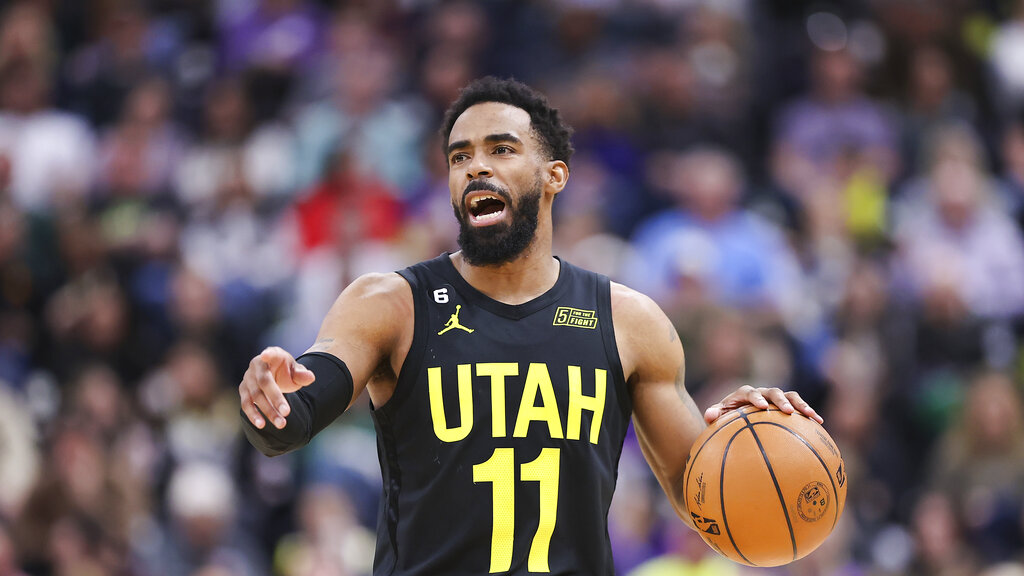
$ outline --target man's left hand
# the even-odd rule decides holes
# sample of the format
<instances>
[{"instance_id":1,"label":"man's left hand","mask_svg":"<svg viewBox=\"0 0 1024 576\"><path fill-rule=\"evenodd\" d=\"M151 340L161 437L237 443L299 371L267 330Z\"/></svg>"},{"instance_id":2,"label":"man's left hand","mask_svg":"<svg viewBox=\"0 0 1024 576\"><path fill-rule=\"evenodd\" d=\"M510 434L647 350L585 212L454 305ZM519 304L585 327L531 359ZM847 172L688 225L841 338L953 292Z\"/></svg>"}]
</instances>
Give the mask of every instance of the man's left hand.
<instances>
[{"instance_id":1,"label":"man's left hand","mask_svg":"<svg viewBox=\"0 0 1024 576\"><path fill-rule=\"evenodd\" d=\"M758 408L765 409L774 404L781 411L788 414L798 411L819 423L823 423L822 417L794 391L785 392L778 388L755 388L748 385L744 385L718 403L711 406L704 412L704 419L709 424L728 412L745 405L752 405Z\"/></svg>"}]
</instances>

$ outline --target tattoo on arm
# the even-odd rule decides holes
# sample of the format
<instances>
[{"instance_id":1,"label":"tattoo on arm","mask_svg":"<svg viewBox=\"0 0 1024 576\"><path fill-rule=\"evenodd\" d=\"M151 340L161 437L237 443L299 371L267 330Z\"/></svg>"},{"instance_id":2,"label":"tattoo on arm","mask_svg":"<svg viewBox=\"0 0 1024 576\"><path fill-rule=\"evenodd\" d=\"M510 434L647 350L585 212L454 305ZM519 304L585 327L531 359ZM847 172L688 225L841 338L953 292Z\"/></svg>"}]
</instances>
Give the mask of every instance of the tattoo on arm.
<instances>
[{"instance_id":1,"label":"tattoo on arm","mask_svg":"<svg viewBox=\"0 0 1024 576\"><path fill-rule=\"evenodd\" d=\"M324 351L330 348L333 344L335 340L334 338L321 338L316 341L310 349L314 351Z\"/></svg>"}]
</instances>

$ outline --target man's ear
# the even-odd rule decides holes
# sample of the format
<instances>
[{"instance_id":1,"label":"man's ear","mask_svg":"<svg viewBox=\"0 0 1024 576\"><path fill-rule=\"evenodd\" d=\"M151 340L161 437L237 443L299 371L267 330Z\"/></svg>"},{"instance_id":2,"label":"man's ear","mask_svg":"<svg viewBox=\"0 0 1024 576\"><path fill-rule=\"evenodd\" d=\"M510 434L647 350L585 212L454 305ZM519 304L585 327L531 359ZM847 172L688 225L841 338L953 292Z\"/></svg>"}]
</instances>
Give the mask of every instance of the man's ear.
<instances>
[{"instance_id":1,"label":"man's ear","mask_svg":"<svg viewBox=\"0 0 1024 576\"><path fill-rule=\"evenodd\" d=\"M566 163L560 160L556 160L548 163L547 178L545 185L545 189L551 193L556 194L564 188L568 180L569 174L569 169Z\"/></svg>"}]
</instances>

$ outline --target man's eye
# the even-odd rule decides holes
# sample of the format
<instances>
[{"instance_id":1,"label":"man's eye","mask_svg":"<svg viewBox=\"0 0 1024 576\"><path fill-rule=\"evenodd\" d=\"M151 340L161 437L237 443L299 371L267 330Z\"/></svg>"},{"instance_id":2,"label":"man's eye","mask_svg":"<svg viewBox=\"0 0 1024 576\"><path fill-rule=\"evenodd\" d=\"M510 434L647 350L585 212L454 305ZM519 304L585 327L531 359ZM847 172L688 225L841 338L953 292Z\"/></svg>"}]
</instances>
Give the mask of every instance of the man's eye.
<instances>
[{"instance_id":1,"label":"man's eye","mask_svg":"<svg viewBox=\"0 0 1024 576\"><path fill-rule=\"evenodd\" d=\"M450 160L452 164L458 163L466 159L467 155L463 153L456 153L458 154L453 154Z\"/></svg>"},{"instance_id":2,"label":"man's eye","mask_svg":"<svg viewBox=\"0 0 1024 576\"><path fill-rule=\"evenodd\" d=\"M502 145L495 147L494 152L497 154L507 154L512 152L513 150L508 146Z\"/></svg>"}]
</instances>

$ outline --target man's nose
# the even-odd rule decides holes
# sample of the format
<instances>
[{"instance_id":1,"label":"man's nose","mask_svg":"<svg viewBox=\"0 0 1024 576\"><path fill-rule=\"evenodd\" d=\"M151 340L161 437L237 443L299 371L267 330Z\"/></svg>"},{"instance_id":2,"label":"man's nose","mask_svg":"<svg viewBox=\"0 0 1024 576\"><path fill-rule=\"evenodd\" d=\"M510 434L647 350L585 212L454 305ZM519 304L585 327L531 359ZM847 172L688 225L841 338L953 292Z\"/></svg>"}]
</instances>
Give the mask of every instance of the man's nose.
<instances>
[{"instance_id":1,"label":"man's nose","mask_svg":"<svg viewBox=\"0 0 1024 576\"><path fill-rule=\"evenodd\" d=\"M467 175L470 180L492 176L493 174L486 155L475 155L467 167Z\"/></svg>"}]
</instances>

